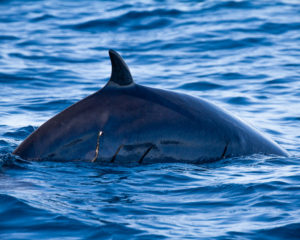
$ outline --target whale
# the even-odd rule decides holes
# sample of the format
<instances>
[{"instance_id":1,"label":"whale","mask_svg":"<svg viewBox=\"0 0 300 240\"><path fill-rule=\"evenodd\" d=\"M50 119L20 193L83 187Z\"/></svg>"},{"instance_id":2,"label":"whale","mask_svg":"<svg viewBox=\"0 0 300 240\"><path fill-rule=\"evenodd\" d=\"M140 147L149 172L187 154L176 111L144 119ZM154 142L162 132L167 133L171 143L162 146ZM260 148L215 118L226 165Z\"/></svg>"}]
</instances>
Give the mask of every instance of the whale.
<instances>
[{"instance_id":1,"label":"whale","mask_svg":"<svg viewBox=\"0 0 300 240\"><path fill-rule=\"evenodd\" d=\"M43 124L32 133L14 150L13 154L29 161L83 161L109 163L153 163L176 162L202 163L216 161L221 159L256 154L283 156L288 156L288 152L253 127L214 104L201 98L173 91L164 90L140 85L134 81L127 65L121 56L115 50L109 50L112 69L110 79L103 88L89 96L67 108Z\"/></svg>"}]
</instances>

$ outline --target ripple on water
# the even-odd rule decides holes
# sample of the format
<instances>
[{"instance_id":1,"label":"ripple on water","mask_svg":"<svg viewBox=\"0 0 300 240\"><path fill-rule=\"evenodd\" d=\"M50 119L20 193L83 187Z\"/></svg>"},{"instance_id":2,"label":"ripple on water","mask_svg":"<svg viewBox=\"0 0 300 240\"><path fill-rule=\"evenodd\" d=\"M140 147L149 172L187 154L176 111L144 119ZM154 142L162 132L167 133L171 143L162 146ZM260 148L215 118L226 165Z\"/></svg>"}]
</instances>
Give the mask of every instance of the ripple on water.
<instances>
[{"instance_id":1,"label":"ripple on water","mask_svg":"<svg viewBox=\"0 0 300 240\"><path fill-rule=\"evenodd\" d=\"M211 90L221 88L224 86L211 82L205 81L197 81L199 82L186 83L180 86L180 88L188 90L197 90L201 91L202 90Z\"/></svg>"},{"instance_id":2,"label":"ripple on water","mask_svg":"<svg viewBox=\"0 0 300 240\"><path fill-rule=\"evenodd\" d=\"M69 25L65 25L64 27L73 29L75 30L90 31L92 30L101 32L105 29L110 30L122 27L127 25L133 30L143 30L159 28L165 27L172 22L166 18L177 17L182 13L178 10L172 9L171 10L165 9L156 9L152 11L131 11L117 17L106 19L98 19L90 20L79 23Z\"/></svg>"},{"instance_id":3,"label":"ripple on water","mask_svg":"<svg viewBox=\"0 0 300 240\"><path fill-rule=\"evenodd\" d=\"M227 99L227 102L231 104L240 105L250 105L254 104L249 98L245 97L238 96L240 97L232 97Z\"/></svg>"}]
</instances>

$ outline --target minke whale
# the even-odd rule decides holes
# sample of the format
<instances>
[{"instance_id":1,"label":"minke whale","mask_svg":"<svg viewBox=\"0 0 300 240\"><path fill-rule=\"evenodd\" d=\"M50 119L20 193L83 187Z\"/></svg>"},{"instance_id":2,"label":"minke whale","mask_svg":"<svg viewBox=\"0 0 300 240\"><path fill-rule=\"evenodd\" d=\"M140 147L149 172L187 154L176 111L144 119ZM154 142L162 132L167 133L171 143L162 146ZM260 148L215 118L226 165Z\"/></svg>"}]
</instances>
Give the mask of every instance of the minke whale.
<instances>
[{"instance_id":1,"label":"minke whale","mask_svg":"<svg viewBox=\"0 0 300 240\"><path fill-rule=\"evenodd\" d=\"M257 154L288 156L288 153L277 144L252 127L215 105L203 99L176 92L142 86L134 82L128 67L120 55L115 50L108 50L112 66L112 70L110 80L102 89L69 107L46 122L37 129L18 146L13 153L26 160L84 161L99 162L130 163L182 162L201 163L219 160L224 158Z\"/></svg>"}]
</instances>

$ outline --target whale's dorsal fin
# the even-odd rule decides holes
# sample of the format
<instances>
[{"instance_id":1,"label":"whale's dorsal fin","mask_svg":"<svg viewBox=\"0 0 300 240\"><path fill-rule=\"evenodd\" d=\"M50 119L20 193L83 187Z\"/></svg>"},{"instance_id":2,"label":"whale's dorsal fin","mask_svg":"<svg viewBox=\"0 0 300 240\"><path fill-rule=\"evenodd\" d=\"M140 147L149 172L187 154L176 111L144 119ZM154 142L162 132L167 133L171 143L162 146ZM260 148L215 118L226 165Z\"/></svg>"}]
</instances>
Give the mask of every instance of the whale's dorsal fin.
<instances>
[{"instance_id":1,"label":"whale's dorsal fin","mask_svg":"<svg viewBox=\"0 0 300 240\"><path fill-rule=\"evenodd\" d=\"M121 56L115 51L111 49L109 50L109 54L111 61L112 68L111 75L109 82L107 84L108 86L118 84L116 85L123 86L127 86L134 83L129 69L127 65Z\"/></svg>"}]
</instances>

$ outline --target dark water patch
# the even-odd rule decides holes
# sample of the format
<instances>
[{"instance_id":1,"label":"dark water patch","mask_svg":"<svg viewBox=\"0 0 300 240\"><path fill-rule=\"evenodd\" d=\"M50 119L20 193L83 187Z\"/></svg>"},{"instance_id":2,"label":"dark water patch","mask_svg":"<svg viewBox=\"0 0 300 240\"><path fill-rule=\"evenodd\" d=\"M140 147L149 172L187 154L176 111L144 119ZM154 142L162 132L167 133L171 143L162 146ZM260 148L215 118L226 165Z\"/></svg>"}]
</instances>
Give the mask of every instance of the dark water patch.
<instances>
[{"instance_id":1,"label":"dark water patch","mask_svg":"<svg viewBox=\"0 0 300 240\"><path fill-rule=\"evenodd\" d=\"M121 16L122 21L123 20L128 19L133 19L137 20L138 19L142 19L150 17L158 17L156 16L163 17L173 17L181 15L183 12L179 10L175 9L153 9L155 10L147 11L131 11Z\"/></svg>"},{"instance_id":2,"label":"dark water patch","mask_svg":"<svg viewBox=\"0 0 300 240\"><path fill-rule=\"evenodd\" d=\"M285 179L290 180L297 182L300 180L300 176L298 175L293 175L289 176L286 176Z\"/></svg>"},{"instance_id":3,"label":"dark water patch","mask_svg":"<svg viewBox=\"0 0 300 240\"><path fill-rule=\"evenodd\" d=\"M227 98L226 102L231 103L229 104L240 105L250 105L255 104L247 97L230 97L232 98Z\"/></svg>"},{"instance_id":4,"label":"dark water patch","mask_svg":"<svg viewBox=\"0 0 300 240\"><path fill-rule=\"evenodd\" d=\"M245 37L247 38L236 39L232 40L232 43L227 42L232 46L240 47L244 47L248 48L252 47L261 46L259 47L266 46L272 46L273 44L271 41L264 37ZM240 29L232 29L233 32L247 32L248 30L249 29L244 29L238 28ZM218 33L223 35L224 34L225 34L229 31L227 30L219 30ZM224 45L228 40L227 38L226 41L224 39ZM233 48L235 47L231 47Z\"/></svg>"},{"instance_id":5,"label":"dark water patch","mask_svg":"<svg viewBox=\"0 0 300 240\"><path fill-rule=\"evenodd\" d=\"M15 74L0 73L0 82L3 83L16 83L32 81L36 80L38 79L30 76L23 76L17 73Z\"/></svg>"},{"instance_id":6,"label":"dark water patch","mask_svg":"<svg viewBox=\"0 0 300 240\"><path fill-rule=\"evenodd\" d=\"M39 112L52 110L63 109L73 104L73 101L62 99L64 100L59 100L49 101L42 103L43 102L37 103L33 103L29 105L20 106L21 109L33 111L39 111Z\"/></svg>"},{"instance_id":7,"label":"dark water patch","mask_svg":"<svg viewBox=\"0 0 300 240\"><path fill-rule=\"evenodd\" d=\"M203 81L199 81L197 82L187 83L180 86L180 88L188 90L212 90L217 89L223 87L222 85L216 84L212 82Z\"/></svg>"},{"instance_id":8,"label":"dark water patch","mask_svg":"<svg viewBox=\"0 0 300 240\"><path fill-rule=\"evenodd\" d=\"M45 29L31 29L31 34L34 35L40 35L47 34L47 30Z\"/></svg>"},{"instance_id":9,"label":"dark water patch","mask_svg":"<svg viewBox=\"0 0 300 240\"><path fill-rule=\"evenodd\" d=\"M16 44L21 47L34 46L39 45L41 48L42 44L40 41L34 40L24 40L26 41L22 41ZM17 54L16 56L12 55L12 57L17 57L21 56Z\"/></svg>"},{"instance_id":10,"label":"dark water patch","mask_svg":"<svg viewBox=\"0 0 300 240\"><path fill-rule=\"evenodd\" d=\"M210 39L206 41L198 41L193 43L193 44L197 49L201 49L203 51L215 51L224 49L225 50L231 49L235 50L240 49L254 47L258 45L259 46L268 46L272 45L272 43L263 38L255 38L251 37L253 38L231 39L233 38L221 39Z\"/></svg>"},{"instance_id":11,"label":"dark water patch","mask_svg":"<svg viewBox=\"0 0 300 240\"><path fill-rule=\"evenodd\" d=\"M300 91L296 91L298 92L293 93L294 96L300 96Z\"/></svg>"},{"instance_id":12,"label":"dark water patch","mask_svg":"<svg viewBox=\"0 0 300 240\"><path fill-rule=\"evenodd\" d=\"M300 64L298 63L285 63L287 64L283 64L283 66L288 67L292 67L292 68L296 67L299 68L300 66Z\"/></svg>"},{"instance_id":13,"label":"dark water patch","mask_svg":"<svg viewBox=\"0 0 300 240\"><path fill-rule=\"evenodd\" d=\"M187 41L186 43L181 41L181 43L180 43L177 41L173 42L168 42L164 44L160 45L160 49L165 50L169 50L181 48L185 48L185 47L188 43Z\"/></svg>"},{"instance_id":14,"label":"dark water patch","mask_svg":"<svg viewBox=\"0 0 300 240\"><path fill-rule=\"evenodd\" d=\"M8 195L0 194L0 198L1 206L0 210L1 214L0 213L1 219L1 225L0 229L5 227L9 227L9 225L17 224L24 225L17 221L20 221L24 217L26 217L26 215L33 216L37 212L42 212L41 210L33 208L22 201L14 197Z\"/></svg>"},{"instance_id":15,"label":"dark water patch","mask_svg":"<svg viewBox=\"0 0 300 240\"><path fill-rule=\"evenodd\" d=\"M256 31L272 34L282 34L289 31L298 30L300 29L300 23L278 23L269 22L262 24Z\"/></svg>"},{"instance_id":16,"label":"dark water patch","mask_svg":"<svg viewBox=\"0 0 300 240\"><path fill-rule=\"evenodd\" d=\"M247 48L248 46L247 42L242 41L244 40L239 40L227 39L225 42L222 38L222 40L213 40L205 41L198 42L193 44L196 48L201 49L204 51L215 51L223 49L234 49Z\"/></svg>"},{"instance_id":17,"label":"dark water patch","mask_svg":"<svg viewBox=\"0 0 300 240\"><path fill-rule=\"evenodd\" d=\"M15 36L9 35L0 35L0 41L10 41L19 40L19 38Z\"/></svg>"},{"instance_id":18,"label":"dark water patch","mask_svg":"<svg viewBox=\"0 0 300 240\"><path fill-rule=\"evenodd\" d=\"M262 37L261 38L255 37L249 37L247 38L242 39L240 40L246 43L247 43L248 47L255 46L271 46L274 44L266 38Z\"/></svg>"},{"instance_id":19,"label":"dark water patch","mask_svg":"<svg viewBox=\"0 0 300 240\"><path fill-rule=\"evenodd\" d=\"M268 96L264 95L258 95L260 96L255 96L257 99L262 100L267 100L268 98Z\"/></svg>"},{"instance_id":20,"label":"dark water patch","mask_svg":"<svg viewBox=\"0 0 300 240\"><path fill-rule=\"evenodd\" d=\"M264 229L260 230L255 232L255 235L263 239L299 239L300 237L300 224L298 223L287 223L287 224L279 226L276 226L272 228Z\"/></svg>"},{"instance_id":21,"label":"dark water patch","mask_svg":"<svg viewBox=\"0 0 300 240\"><path fill-rule=\"evenodd\" d=\"M120 10L132 8L134 6L131 4L124 4L119 6L118 6L108 10L112 11L119 10Z\"/></svg>"},{"instance_id":22,"label":"dark water patch","mask_svg":"<svg viewBox=\"0 0 300 240\"><path fill-rule=\"evenodd\" d=\"M253 205L253 207L261 207L266 208L264 207L273 208L271 207L279 208L283 208L289 205L289 202L276 201L274 200L272 201L262 201ZM260 221L265 221L265 219L261 219L261 216L258 217ZM255 219L252 220L255 220L258 218L256 216Z\"/></svg>"},{"instance_id":23,"label":"dark water patch","mask_svg":"<svg viewBox=\"0 0 300 240\"><path fill-rule=\"evenodd\" d=\"M171 22L171 21L167 19L160 19L152 21L150 23L144 24L140 24L131 26L131 29L136 30L147 30L151 29L160 28L167 26L172 23Z\"/></svg>"},{"instance_id":24,"label":"dark water patch","mask_svg":"<svg viewBox=\"0 0 300 240\"><path fill-rule=\"evenodd\" d=\"M47 87L59 85L63 83L70 83L75 84L81 82L82 82L82 80L73 70L63 69L57 68L53 69L50 67L43 68L39 68L39 69L31 67L27 67L16 73L15 75L20 76L33 76L38 74L39 78L35 78L35 79L31 81L31 86L37 85L44 86L49 86Z\"/></svg>"},{"instance_id":25,"label":"dark water patch","mask_svg":"<svg viewBox=\"0 0 300 240\"><path fill-rule=\"evenodd\" d=\"M280 131L276 131L271 129L266 129L266 133L267 132L272 135L280 135L281 134Z\"/></svg>"},{"instance_id":26,"label":"dark water patch","mask_svg":"<svg viewBox=\"0 0 300 240\"><path fill-rule=\"evenodd\" d=\"M4 136L16 138L14 139L20 139L20 140L25 138L26 137L36 129L35 127L31 126L28 126L20 128L15 131L11 132L6 132L4 135Z\"/></svg>"},{"instance_id":27,"label":"dark water patch","mask_svg":"<svg viewBox=\"0 0 300 240\"><path fill-rule=\"evenodd\" d=\"M0 224L1 236L5 239L13 239L17 236L26 236L30 238L41 238L44 236L62 237L66 237L72 235L76 232L79 234L84 234L89 237L90 232L93 228L88 225L78 221L62 216L58 216L48 211L33 207L24 202L17 198L8 195L0 194L0 201L1 205L0 212L1 219Z\"/></svg>"},{"instance_id":28,"label":"dark water patch","mask_svg":"<svg viewBox=\"0 0 300 240\"><path fill-rule=\"evenodd\" d=\"M31 22L38 22L47 20L56 19L57 17L53 15L49 14L41 14L41 15L30 19Z\"/></svg>"},{"instance_id":29,"label":"dark water patch","mask_svg":"<svg viewBox=\"0 0 300 240\"><path fill-rule=\"evenodd\" d=\"M58 64L71 63L91 63L100 61L98 59L88 58L81 58L69 56L55 56L53 55L51 56L43 54L44 55L38 55L34 54L28 55L20 53L10 53L9 56L14 58L25 59L36 61L46 61L52 63Z\"/></svg>"},{"instance_id":30,"label":"dark water patch","mask_svg":"<svg viewBox=\"0 0 300 240\"><path fill-rule=\"evenodd\" d=\"M292 156L288 158L282 157L275 157L268 160L265 164L269 166L269 165L272 166L280 167L281 166L291 166L295 165L295 162L296 164L298 160L297 157L293 156ZM285 178L283 178L283 181L285 181ZM290 154L292 155L291 152Z\"/></svg>"},{"instance_id":31,"label":"dark water patch","mask_svg":"<svg viewBox=\"0 0 300 240\"><path fill-rule=\"evenodd\" d=\"M237 72L226 72L228 73L224 73L220 75L220 78L223 79L232 80L255 79L259 80L260 79L264 79L268 77L268 76L263 74L251 75L242 74Z\"/></svg>"},{"instance_id":32,"label":"dark water patch","mask_svg":"<svg viewBox=\"0 0 300 240\"><path fill-rule=\"evenodd\" d=\"M245 8L249 9L253 6L251 2L249 1L226 1L224 2L220 2L214 6L217 8L240 8L245 9Z\"/></svg>"},{"instance_id":33,"label":"dark water patch","mask_svg":"<svg viewBox=\"0 0 300 240\"><path fill-rule=\"evenodd\" d=\"M74 80L81 80L81 78L75 74L76 73L70 70L64 69L44 69L39 71L42 78L47 79L60 79L71 78ZM27 70L30 71L35 69L28 68Z\"/></svg>"},{"instance_id":34,"label":"dark water patch","mask_svg":"<svg viewBox=\"0 0 300 240\"><path fill-rule=\"evenodd\" d=\"M15 21L9 17L5 17L3 16L1 17L0 18L0 23L12 23Z\"/></svg>"},{"instance_id":35,"label":"dark water patch","mask_svg":"<svg viewBox=\"0 0 300 240\"><path fill-rule=\"evenodd\" d=\"M284 117L283 120L285 121L289 121L293 122L297 121L295 122L299 121L300 121L300 116L291 116L289 117Z\"/></svg>"},{"instance_id":36,"label":"dark water patch","mask_svg":"<svg viewBox=\"0 0 300 240\"><path fill-rule=\"evenodd\" d=\"M2 191L6 188L4 184L3 175L5 179L5 175L3 174L7 169L14 170L12 169L19 170L26 170L26 168L24 165L24 161L17 157L12 154L14 148L7 151L5 149L1 149L0 156L0 181L2 181L2 184L0 188L0 191ZM6 184L8 185L7 189L11 189L9 186L10 183Z\"/></svg>"},{"instance_id":37,"label":"dark water patch","mask_svg":"<svg viewBox=\"0 0 300 240\"><path fill-rule=\"evenodd\" d=\"M265 213L261 213L263 214L257 214L257 216L251 217L252 222L253 221L260 222L265 222L267 221L271 223L272 222L280 221L282 218L282 216L274 216L271 214ZM272 204L271 202L270 204Z\"/></svg>"},{"instance_id":38,"label":"dark water patch","mask_svg":"<svg viewBox=\"0 0 300 240\"><path fill-rule=\"evenodd\" d=\"M270 184L269 182L265 183L257 184L250 186L254 188L256 192L265 192L263 191L270 192L275 191L279 188L278 187L273 185L274 184ZM260 174L264 174L264 172L259 172L261 173L257 173Z\"/></svg>"},{"instance_id":39,"label":"dark water patch","mask_svg":"<svg viewBox=\"0 0 300 240\"><path fill-rule=\"evenodd\" d=\"M8 146L9 144L10 143L4 140L0 139L0 144L1 148L3 146Z\"/></svg>"},{"instance_id":40,"label":"dark water patch","mask_svg":"<svg viewBox=\"0 0 300 240\"><path fill-rule=\"evenodd\" d=\"M251 9L253 6L251 2L249 1L227 1L221 2L215 1L217 2L211 1L213 2L209 2L205 3L208 4L202 8L201 7L201 12L205 13L206 12L210 13L213 12L223 10L232 10L247 9ZM208 5L209 4L211 5Z\"/></svg>"},{"instance_id":41,"label":"dark water patch","mask_svg":"<svg viewBox=\"0 0 300 240\"><path fill-rule=\"evenodd\" d=\"M288 89L289 87L284 85L274 84L275 85L271 85L266 88L267 89L270 91L274 91L275 93L275 91L280 92L280 94L284 95L285 94L289 94L287 88ZM286 89L287 91L285 91Z\"/></svg>"},{"instance_id":42,"label":"dark water patch","mask_svg":"<svg viewBox=\"0 0 300 240\"><path fill-rule=\"evenodd\" d=\"M292 83L297 81L297 79L292 78L294 77L289 77L287 78L280 78L267 81L265 81L265 84L285 84Z\"/></svg>"},{"instance_id":43,"label":"dark water patch","mask_svg":"<svg viewBox=\"0 0 300 240\"><path fill-rule=\"evenodd\" d=\"M66 25L63 27L67 28L71 28L75 30L102 30L109 29L111 30L120 26L120 23L116 20L111 20L100 19L96 20L92 20L77 24L71 25Z\"/></svg>"},{"instance_id":44,"label":"dark water patch","mask_svg":"<svg viewBox=\"0 0 300 240\"><path fill-rule=\"evenodd\" d=\"M10 53L9 56L13 58L27 59L30 60L44 60L48 58L48 56L42 55L37 55L31 54L33 55L28 55L20 53Z\"/></svg>"},{"instance_id":45,"label":"dark water patch","mask_svg":"<svg viewBox=\"0 0 300 240\"><path fill-rule=\"evenodd\" d=\"M178 10L172 10L156 9L152 11L131 11L120 16L112 19L99 19L91 20L76 24L66 25L63 27L70 28L77 30L96 30L100 31L109 29L110 30L117 28L128 26L136 30L156 28L166 26L171 22L167 19L163 19L163 17L168 17L177 16L182 13ZM152 22L153 23L143 24L143 20L148 18L154 18ZM160 19L154 19L159 18Z\"/></svg>"}]
</instances>

